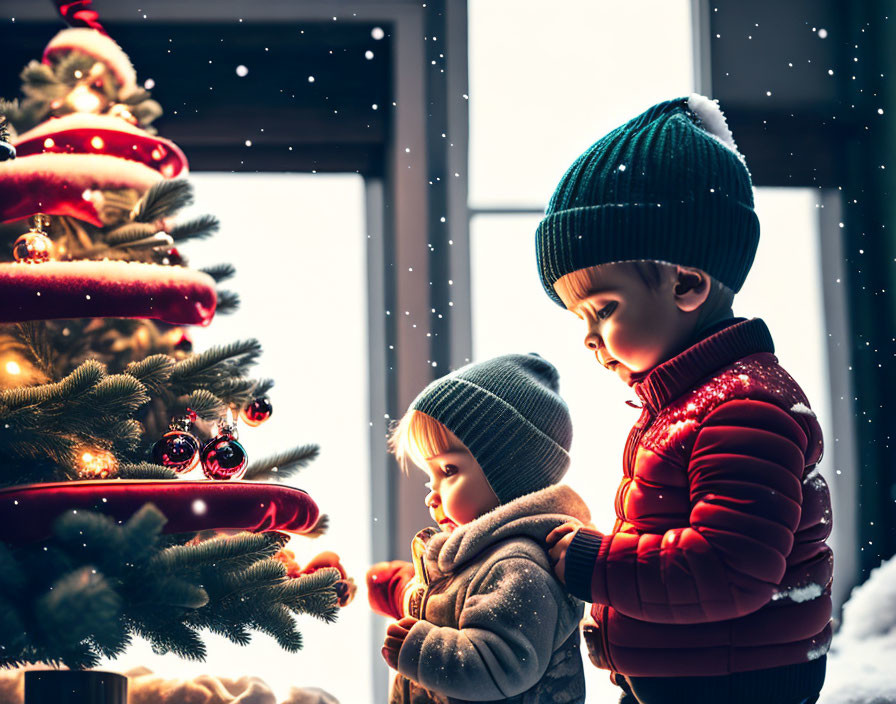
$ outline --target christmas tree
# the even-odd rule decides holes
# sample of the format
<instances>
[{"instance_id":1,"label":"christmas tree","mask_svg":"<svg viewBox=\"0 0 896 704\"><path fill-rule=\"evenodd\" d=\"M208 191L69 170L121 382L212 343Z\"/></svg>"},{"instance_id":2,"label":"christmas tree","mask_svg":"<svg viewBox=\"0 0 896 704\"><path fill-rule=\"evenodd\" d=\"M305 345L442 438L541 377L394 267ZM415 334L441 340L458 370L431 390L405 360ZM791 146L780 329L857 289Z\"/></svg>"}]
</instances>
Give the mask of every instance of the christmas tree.
<instances>
[{"instance_id":1,"label":"christmas tree","mask_svg":"<svg viewBox=\"0 0 896 704\"><path fill-rule=\"evenodd\" d=\"M175 144L156 135L151 125L162 109L139 84L126 54L104 31L88 1L59 5L69 24L22 73L24 99L0 102L4 130L0 137L0 407L0 666L42 663L85 669L123 652L134 635L149 640L155 650L202 660L204 628L246 645L253 629L270 634L288 652L303 645L294 615L307 614L330 621L355 589L333 553L323 553L302 569L285 545L290 533L316 537L326 528L326 519L306 492L275 482L290 476L317 456L317 446L304 445L250 462L237 434L237 424L257 425L271 416L270 381L248 375L262 348L254 339L194 353L189 328L237 307L238 296L217 286L234 273L228 264L193 271L178 247L191 239L209 237L219 226L213 215L177 223L176 214L193 201L186 157Z\"/></svg>"}]
</instances>

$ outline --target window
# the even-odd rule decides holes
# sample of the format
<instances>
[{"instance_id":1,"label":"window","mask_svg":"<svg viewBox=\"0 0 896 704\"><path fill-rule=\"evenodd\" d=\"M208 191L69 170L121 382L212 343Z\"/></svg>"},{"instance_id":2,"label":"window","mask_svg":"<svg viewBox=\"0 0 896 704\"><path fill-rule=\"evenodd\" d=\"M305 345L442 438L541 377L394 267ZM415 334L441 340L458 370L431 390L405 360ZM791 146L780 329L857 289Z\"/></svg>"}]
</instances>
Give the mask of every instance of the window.
<instances>
[{"instance_id":1,"label":"window","mask_svg":"<svg viewBox=\"0 0 896 704\"><path fill-rule=\"evenodd\" d=\"M231 287L241 295L241 305L234 314L218 316L208 329L194 330L196 350L252 336L260 339L264 352L254 373L277 381L271 395L274 411L271 420L256 428L240 427L240 439L250 456L263 456L310 441L321 445L320 456L290 482L308 491L331 520L327 534L316 540L293 538L290 545L301 564L327 548L338 552L351 575L362 585L366 568L371 564L370 538L367 301L366 246L363 179L356 175L194 173L189 177L196 190L194 213L213 213L221 219L221 231L209 240L182 247L195 268L230 261L238 270ZM280 649L270 637L255 632L248 649L206 632L208 661L200 666L172 655L154 656L145 641L138 641L113 666L121 671L140 665L166 676L194 677L201 672L222 676L255 676L268 683L282 701L292 686L320 687L344 702L368 702L371 695L371 620L363 592L351 607L340 612L337 624L325 624L308 617L298 618L305 649L294 656ZM334 659L352 663L351 677L335 677Z\"/></svg>"}]
</instances>

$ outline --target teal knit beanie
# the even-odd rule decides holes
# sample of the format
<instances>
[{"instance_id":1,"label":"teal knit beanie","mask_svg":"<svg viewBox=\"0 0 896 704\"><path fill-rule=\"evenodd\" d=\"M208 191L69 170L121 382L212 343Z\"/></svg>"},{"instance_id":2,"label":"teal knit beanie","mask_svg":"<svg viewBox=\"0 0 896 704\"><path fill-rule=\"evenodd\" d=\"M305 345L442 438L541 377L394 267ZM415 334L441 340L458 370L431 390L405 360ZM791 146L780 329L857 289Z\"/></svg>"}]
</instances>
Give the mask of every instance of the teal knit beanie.
<instances>
[{"instance_id":1,"label":"teal knit beanie","mask_svg":"<svg viewBox=\"0 0 896 704\"><path fill-rule=\"evenodd\" d=\"M551 299L563 306L552 286L567 273L597 265L622 261L655 260L701 269L735 292L739 291L753 262L759 236L759 223L755 213L750 174L717 103L703 96L694 95L659 103L603 137L580 156L564 174L536 231L536 250L542 284Z\"/></svg>"},{"instance_id":2,"label":"teal knit beanie","mask_svg":"<svg viewBox=\"0 0 896 704\"><path fill-rule=\"evenodd\" d=\"M558 393L558 374L555 367L537 354L510 354L465 366L429 384L412 403L409 410L420 411L443 424L461 440L481 466L487 480L502 504L559 482L568 469L572 430L568 408Z\"/></svg>"}]
</instances>

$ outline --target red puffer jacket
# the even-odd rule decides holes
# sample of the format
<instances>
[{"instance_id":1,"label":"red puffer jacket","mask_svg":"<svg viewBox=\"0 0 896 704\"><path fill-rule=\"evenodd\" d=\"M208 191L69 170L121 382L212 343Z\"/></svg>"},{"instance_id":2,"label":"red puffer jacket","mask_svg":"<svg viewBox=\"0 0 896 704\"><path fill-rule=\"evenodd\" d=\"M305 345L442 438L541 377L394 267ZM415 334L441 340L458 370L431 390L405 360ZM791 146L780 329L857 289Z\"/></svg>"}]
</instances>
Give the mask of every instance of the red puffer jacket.
<instances>
[{"instance_id":1,"label":"red puffer jacket","mask_svg":"<svg viewBox=\"0 0 896 704\"><path fill-rule=\"evenodd\" d=\"M814 468L822 453L821 430L800 388L777 363L768 329L760 319L731 324L654 369L634 387L643 403L642 415L628 437L624 459L624 476L616 496L617 521L610 535L581 529L567 552L567 586L573 594L592 602L591 623L585 622L584 634L594 664L626 675L650 677L723 675L808 662L826 653L830 642L832 552L825 542L831 529L830 499L826 483Z\"/></svg>"}]
</instances>

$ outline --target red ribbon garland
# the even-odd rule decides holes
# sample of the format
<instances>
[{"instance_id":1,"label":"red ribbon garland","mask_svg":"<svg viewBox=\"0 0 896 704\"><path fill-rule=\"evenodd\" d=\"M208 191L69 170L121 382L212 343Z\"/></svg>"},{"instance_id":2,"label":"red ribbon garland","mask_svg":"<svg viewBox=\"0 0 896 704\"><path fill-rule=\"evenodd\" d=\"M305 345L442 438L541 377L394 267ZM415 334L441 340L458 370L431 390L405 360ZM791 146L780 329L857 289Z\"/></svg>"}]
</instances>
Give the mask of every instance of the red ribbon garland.
<instances>
[{"instance_id":1,"label":"red ribbon garland","mask_svg":"<svg viewBox=\"0 0 896 704\"><path fill-rule=\"evenodd\" d=\"M81 510L98 512L124 523L146 503L153 503L167 518L162 533L189 533L207 530L240 530L258 533L274 531L302 534L313 531L319 518L319 507L306 492L289 486L256 482L141 480L87 480L20 486L0 489L0 540L15 546L46 539L51 535L53 522L64 513Z\"/></svg>"},{"instance_id":2,"label":"red ribbon garland","mask_svg":"<svg viewBox=\"0 0 896 704\"><path fill-rule=\"evenodd\" d=\"M98 13L91 8L92 0L76 0L72 1L60 0L53 0L61 17L70 27L85 27L93 29L103 34L108 36L99 19Z\"/></svg>"}]
</instances>

